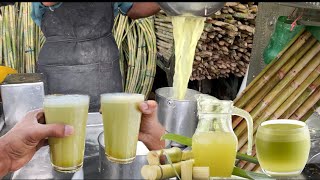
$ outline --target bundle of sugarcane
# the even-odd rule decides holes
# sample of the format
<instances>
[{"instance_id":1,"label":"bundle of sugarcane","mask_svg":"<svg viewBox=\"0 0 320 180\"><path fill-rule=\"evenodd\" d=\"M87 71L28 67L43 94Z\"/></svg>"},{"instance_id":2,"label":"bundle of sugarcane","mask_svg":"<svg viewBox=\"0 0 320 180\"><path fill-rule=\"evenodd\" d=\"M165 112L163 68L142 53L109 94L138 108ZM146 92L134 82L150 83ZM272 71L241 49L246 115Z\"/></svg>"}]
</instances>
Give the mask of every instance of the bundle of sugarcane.
<instances>
[{"instance_id":1,"label":"bundle of sugarcane","mask_svg":"<svg viewBox=\"0 0 320 180\"><path fill-rule=\"evenodd\" d=\"M156 66L156 39L154 30L154 26L153 17L140 19L132 21L129 17L120 14L115 18L115 23L113 29L113 33L117 44L119 49L120 61L120 67L123 79L123 84L125 92L135 93L139 93L144 94L146 98L147 98L152 88L155 74Z\"/></svg>"},{"instance_id":2,"label":"bundle of sugarcane","mask_svg":"<svg viewBox=\"0 0 320 180\"><path fill-rule=\"evenodd\" d=\"M224 8L216 13L212 17L208 17L206 20L205 28L197 45L193 67L193 71L190 80L194 80L213 79L221 77L227 77L231 74L241 77L245 75L250 60L253 40L253 36L255 28L255 19L257 11L257 6L253 3L243 4L236 2L227 2ZM157 39L157 45L158 53L166 59L169 60L173 53L173 45L172 26L170 17L165 15L163 12L161 12L155 16L155 24Z\"/></svg>"},{"instance_id":3,"label":"bundle of sugarcane","mask_svg":"<svg viewBox=\"0 0 320 180\"><path fill-rule=\"evenodd\" d=\"M291 40L291 41L265 69L251 82L237 99L235 99L235 106L239 107L249 112L254 120L254 133L262 122L271 119L287 119L306 120L314 108L314 106L320 99L320 44L308 31L302 31ZM235 133L238 137L239 143L238 147L240 152L245 152L247 145L246 123L239 117L233 120L233 126ZM258 170L260 166L242 161L239 161L238 166L247 170ZM255 151L253 151L253 155L255 155Z\"/></svg>"},{"instance_id":4,"label":"bundle of sugarcane","mask_svg":"<svg viewBox=\"0 0 320 180\"><path fill-rule=\"evenodd\" d=\"M21 73L30 73L35 72L35 62L37 61L39 52L45 40L45 38L42 33L40 29L33 21L30 16L31 10L31 3L22 2L18 2L12 5L1 7L2 16L0 14L0 65L8 66L17 70Z\"/></svg>"},{"instance_id":5,"label":"bundle of sugarcane","mask_svg":"<svg viewBox=\"0 0 320 180\"><path fill-rule=\"evenodd\" d=\"M158 55L162 56L164 59L168 61L174 53L174 48L173 41L174 43L173 36L172 25L171 21L171 17L167 16L162 10L160 12L155 15L155 20L154 24L155 24L156 43L157 47L157 51Z\"/></svg>"}]
</instances>

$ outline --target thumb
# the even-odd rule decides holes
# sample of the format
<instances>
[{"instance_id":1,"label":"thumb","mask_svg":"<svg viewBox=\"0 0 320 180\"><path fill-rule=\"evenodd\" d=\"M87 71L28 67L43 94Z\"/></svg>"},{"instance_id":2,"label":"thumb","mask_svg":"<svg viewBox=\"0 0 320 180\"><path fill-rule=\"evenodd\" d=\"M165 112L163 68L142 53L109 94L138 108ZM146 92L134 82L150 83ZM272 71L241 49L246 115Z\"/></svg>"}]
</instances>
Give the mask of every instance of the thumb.
<instances>
[{"instance_id":1,"label":"thumb","mask_svg":"<svg viewBox=\"0 0 320 180\"><path fill-rule=\"evenodd\" d=\"M151 100L148 100L148 101L141 103L139 107L141 112L142 112L142 118L145 119L157 119L157 106L158 106L156 102Z\"/></svg>"},{"instance_id":2,"label":"thumb","mask_svg":"<svg viewBox=\"0 0 320 180\"><path fill-rule=\"evenodd\" d=\"M43 127L38 128L37 132L38 131L40 132L36 133L38 136L38 138L39 140L44 139L48 137L64 137L72 135L74 133L74 129L73 127L69 125L59 124L47 124L43 125L40 125Z\"/></svg>"}]
</instances>

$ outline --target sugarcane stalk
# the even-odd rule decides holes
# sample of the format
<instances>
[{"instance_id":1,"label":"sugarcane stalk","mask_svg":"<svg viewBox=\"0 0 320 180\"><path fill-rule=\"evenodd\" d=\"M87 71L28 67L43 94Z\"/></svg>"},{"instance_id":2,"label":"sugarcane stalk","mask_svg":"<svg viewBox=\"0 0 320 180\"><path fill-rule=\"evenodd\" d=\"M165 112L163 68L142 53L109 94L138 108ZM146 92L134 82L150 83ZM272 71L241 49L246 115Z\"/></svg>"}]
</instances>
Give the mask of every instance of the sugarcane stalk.
<instances>
[{"instance_id":1,"label":"sugarcane stalk","mask_svg":"<svg viewBox=\"0 0 320 180\"><path fill-rule=\"evenodd\" d=\"M300 119L300 120L304 122L309 119L310 116L316 111L318 110L316 109L320 107L320 100L317 102L316 102L314 106L308 110L308 112L303 115Z\"/></svg>"},{"instance_id":2,"label":"sugarcane stalk","mask_svg":"<svg viewBox=\"0 0 320 180\"><path fill-rule=\"evenodd\" d=\"M4 16L0 15L0 64L2 65L4 61L2 53L3 51L3 23L2 25L3 21L3 17ZM0 12L1 10L3 13L3 8L0 8Z\"/></svg>"},{"instance_id":3,"label":"sugarcane stalk","mask_svg":"<svg viewBox=\"0 0 320 180\"><path fill-rule=\"evenodd\" d=\"M303 46L288 60L284 66L280 68L279 72L275 75L265 84L264 88L260 89L254 97L248 102L247 103L243 109L249 112L251 112L261 100L261 99L265 97L270 90L280 82L283 78L290 70L299 60L304 61L306 61L306 58L310 57L316 53L320 47L319 45L315 47L315 43L318 41L313 37L312 37L307 41L306 46ZM243 118L239 117L234 120L233 121L233 128L234 128L241 122ZM305 58L300 58L306 54L306 53L308 53ZM299 66L300 69L303 66ZM296 70L298 70L297 67ZM312 48L311 50L309 49Z\"/></svg>"},{"instance_id":4,"label":"sugarcane stalk","mask_svg":"<svg viewBox=\"0 0 320 180\"><path fill-rule=\"evenodd\" d=\"M274 63L272 63L266 67L266 70L264 70L260 73L262 77L256 77L257 80L253 80L249 85L243 92L241 96L235 100L235 106L242 108L245 104L248 101L256 94L277 71L285 64L287 60L291 58L294 53L302 46L304 45L307 40L311 37L311 33L307 31L300 36L298 36L297 40L278 58L280 59L273 59ZM246 93L247 91L251 93Z\"/></svg>"},{"instance_id":5,"label":"sugarcane stalk","mask_svg":"<svg viewBox=\"0 0 320 180\"><path fill-rule=\"evenodd\" d=\"M306 69L304 68L309 61L316 65L312 68L311 66L311 71L317 66L317 62L319 57L320 45L320 43L316 42L316 45L312 47L302 59L297 63L275 87L258 103L250 113L252 117L254 120L260 116L258 115L262 115L262 111L266 108L275 97L275 96L283 90L286 86L287 85L291 83L298 72L300 72L303 67L306 71ZM236 128L234 133L238 136L242 133L246 126L245 122L241 122ZM265 83L268 84L268 82Z\"/></svg>"},{"instance_id":6,"label":"sugarcane stalk","mask_svg":"<svg viewBox=\"0 0 320 180\"><path fill-rule=\"evenodd\" d=\"M309 109L313 107L320 99L320 88L318 88L302 105L296 110L294 114L290 116L290 119L295 119L299 120L300 119L307 113Z\"/></svg>"},{"instance_id":7,"label":"sugarcane stalk","mask_svg":"<svg viewBox=\"0 0 320 180\"><path fill-rule=\"evenodd\" d=\"M273 119L277 119L292 105L296 104L296 100L301 97L305 99L309 96L308 95L312 94L317 87L319 87L320 83L320 79L319 72L313 71L309 76L285 101L273 114L271 117ZM304 95L306 94L307 96ZM314 78L314 82L313 80Z\"/></svg>"},{"instance_id":8,"label":"sugarcane stalk","mask_svg":"<svg viewBox=\"0 0 320 180\"><path fill-rule=\"evenodd\" d=\"M313 72L318 73L319 75L320 71L320 53L317 55L297 76L286 88L286 90L278 94L277 99L277 100L272 102L268 102L268 107L259 113L261 113L261 115L255 121L253 128L254 133L257 129L260 124L269 118L272 113L294 92L297 88L297 86L301 85L303 81L309 78L313 79L312 81L316 79L312 76L308 76ZM298 116L292 116L289 118L299 119L303 114L307 112L308 109L314 105L319 99L314 99L309 101L312 101L310 102L306 102L301 111L301 112L296 113L300 108L296 111L294 115L298 113ZM245 143L247 139L247 136L245 131L239 140L239 142L238 147L242 147ZM309 98L316 98L319 96L313 95L312 94ZM309 105L312 104L311 106Z\"/></svg>"}]
</instances>

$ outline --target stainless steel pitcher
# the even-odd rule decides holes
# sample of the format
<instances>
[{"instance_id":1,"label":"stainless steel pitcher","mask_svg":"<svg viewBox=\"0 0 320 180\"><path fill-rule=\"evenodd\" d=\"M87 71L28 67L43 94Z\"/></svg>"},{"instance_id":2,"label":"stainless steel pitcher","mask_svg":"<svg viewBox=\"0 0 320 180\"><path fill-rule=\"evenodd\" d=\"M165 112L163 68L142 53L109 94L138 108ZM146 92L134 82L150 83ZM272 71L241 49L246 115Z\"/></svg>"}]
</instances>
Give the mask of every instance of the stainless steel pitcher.
<instances>
[{"instance_id":1,"label":"stainless steel pitcher","mask_svg":"<svg viewBox=\"0 0 320 180\"><path fill-rule=\"evenodd\" d=\"M161 124L165 126L166 130L172 133L183 135L191 138L194 133L197 126L198 121L197 114L197 104L194 95L202 93L195 90L188 89L186 93L185 100L178 100L172 99L173 95L173 87L164 87L158 89L155 91L156 95L156 100L158 103L158 118Z\"/></svg>"},{"instance_id":2,"label":"stainless steel pitcher","mask_svg":"<svg viewBox=\"0 0 320 180\"><path fill-rule=\"evenodd\" d=\"M1 94L3 106L4 119L5 123L5 132L1 133L5 133L13 127L17 122L21 120L28 111L40 108L43 106L44 90L44 84L42 80L42 74L30 73L20 74L9 74L1 85Z\"/></svg>"}]
</instances>

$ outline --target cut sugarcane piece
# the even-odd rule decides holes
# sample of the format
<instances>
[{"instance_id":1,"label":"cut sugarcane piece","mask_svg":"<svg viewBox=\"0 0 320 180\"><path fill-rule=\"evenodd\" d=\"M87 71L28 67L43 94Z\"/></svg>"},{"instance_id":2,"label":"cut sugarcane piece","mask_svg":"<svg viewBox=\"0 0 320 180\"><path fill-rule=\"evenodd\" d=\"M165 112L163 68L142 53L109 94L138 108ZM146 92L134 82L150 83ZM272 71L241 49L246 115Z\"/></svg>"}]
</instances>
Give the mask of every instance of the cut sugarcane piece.
<instances>
[{"instance_id":1,"label":"cut sugarcane piece","mask_svg":"<svg viewBox=\"0 0 320 180\"><path fill-rule=\"evenodd\" d=\"M194 161L193 159L189 159L191 160L181 161L181 180L192 180L193 166Z\"/></svg>"},{"instance_id":2,"label":"cut sugarcane piece","mask_svg":"<svg viewBox=\"0 0 320 180\"><path fill-rule=\"evenodd\" d=\"M182 150L180 148L176 147L173 147L168 149L164 149L153 151L149 151L147 155L147 160L150 166L151 165L161 165L160 160L163 156L165 152L170 158L172 162L172 163L179 162L181 161L182 155Z\"/></svg>"},{"instance_id":3,"label":"cut sugarcane piece","mask_svg":"<svg viewBox=\"0 0 320 180\"><path fill-rule=\"evenodd\" d=\"M173 163L171 167L171 164L161 165L144 165L141 169L141 174L144 179L153 180L167 179L168 178L176 177L176 172L179 174L181 174L181 162L177 162L179 163ZM172 167L173 165L174 169Z\"/></svg>"},{"instance_id":4,"label":"cut sugarcane piece","mask_svg":"<svg viewBox=\"0 0 320 180\"><path fill-rule=\"evenodd\" d=\"M210 177L210 168L208 167L193 167L192 172L192 176L193 180L208 180Z\"/></svg>"},{"instance_id":5,"label":"cut sugarcane piece","mask_svg":"<svg viewBox=\"0 0 320 180\"><path fill-rule=\"evenodd\" d=\"M193 159L193 154L191 150L184 150L186 151L182 151L181 161L190 160L188 159Z\"/></svg>"}]
</instances>

